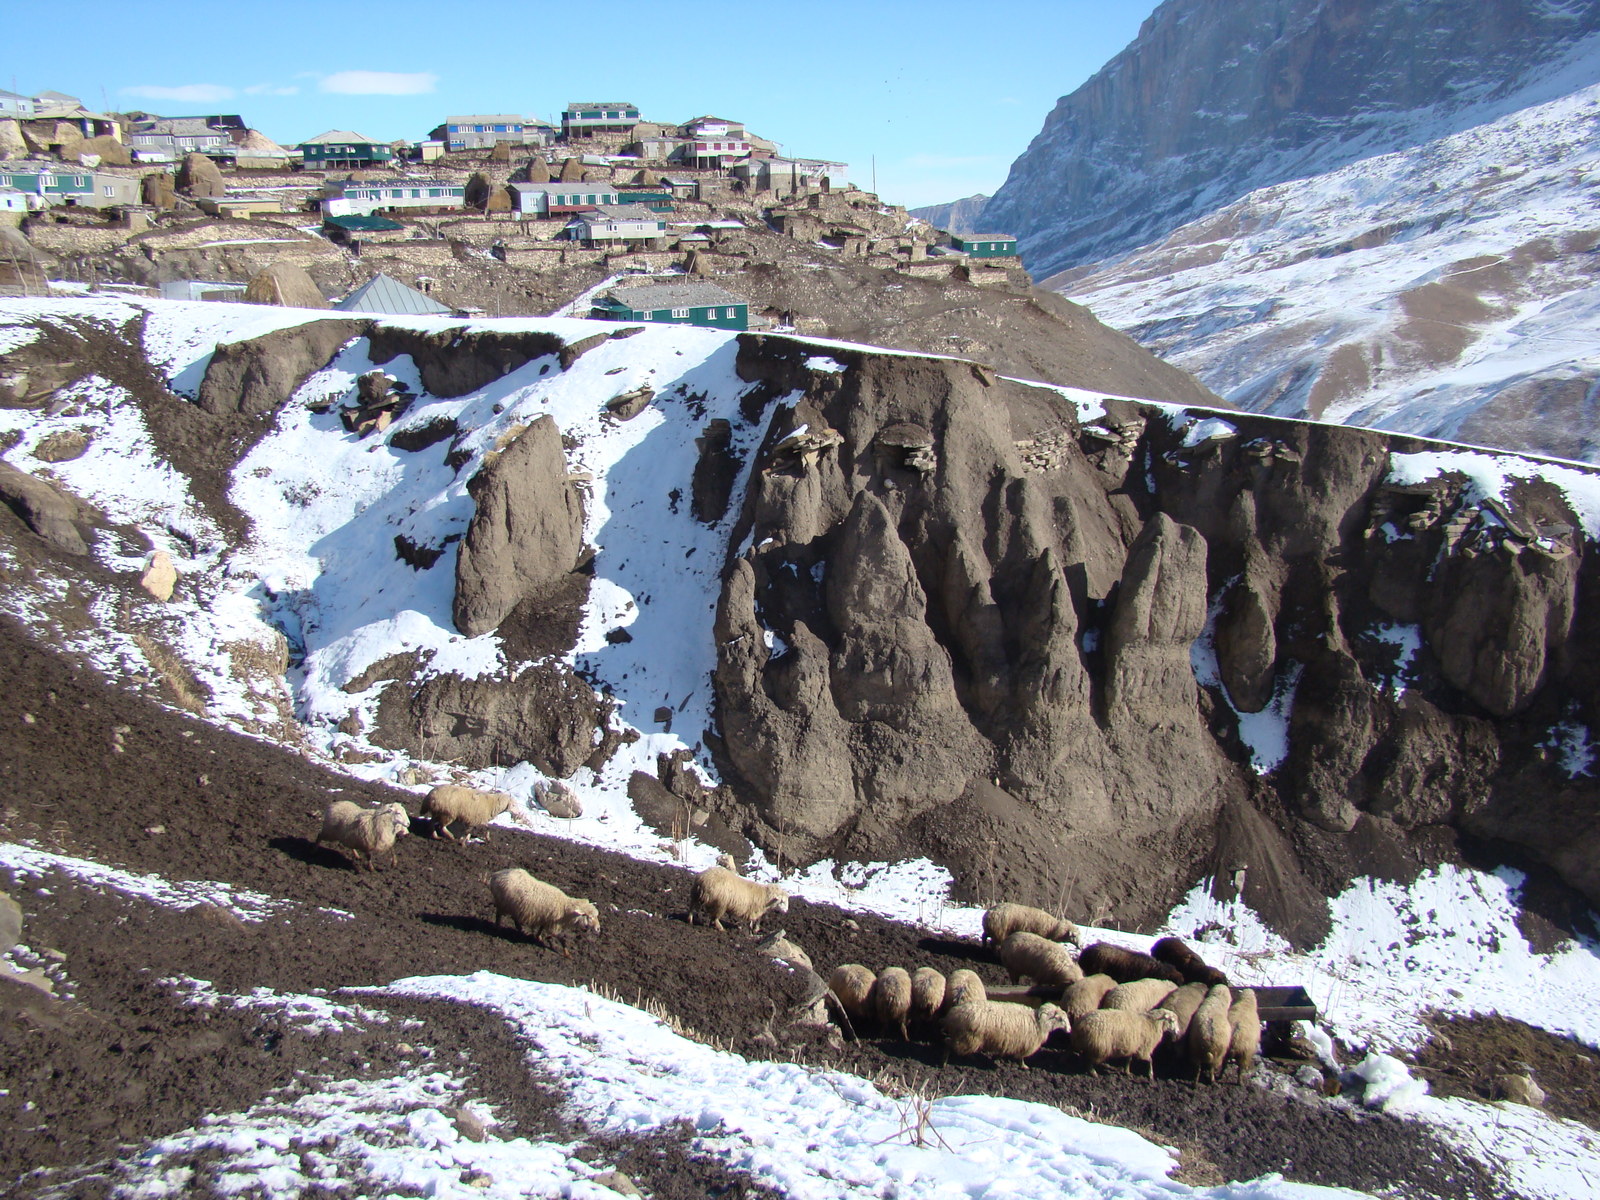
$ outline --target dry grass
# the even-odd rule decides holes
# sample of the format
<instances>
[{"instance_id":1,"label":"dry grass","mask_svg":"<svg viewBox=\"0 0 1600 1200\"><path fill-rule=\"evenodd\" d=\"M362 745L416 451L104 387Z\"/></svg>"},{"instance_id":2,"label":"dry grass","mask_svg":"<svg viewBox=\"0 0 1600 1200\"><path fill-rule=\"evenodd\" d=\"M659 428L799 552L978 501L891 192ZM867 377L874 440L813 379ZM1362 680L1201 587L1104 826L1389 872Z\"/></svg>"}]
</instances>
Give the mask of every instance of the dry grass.
<instances>
[{"instance_id":1,"label":"dry grass","mask_svg":"<svg viewBox=\"0 0 1600 1200\"><path fill-rule=\"evenodd\" d=\"M204 684L193 675L178 656L150 635L142 632L133 632L130 637L156 674L167 699L176 706L197 715L204 715L209 697Z\"/></svg>"}]
</instances>

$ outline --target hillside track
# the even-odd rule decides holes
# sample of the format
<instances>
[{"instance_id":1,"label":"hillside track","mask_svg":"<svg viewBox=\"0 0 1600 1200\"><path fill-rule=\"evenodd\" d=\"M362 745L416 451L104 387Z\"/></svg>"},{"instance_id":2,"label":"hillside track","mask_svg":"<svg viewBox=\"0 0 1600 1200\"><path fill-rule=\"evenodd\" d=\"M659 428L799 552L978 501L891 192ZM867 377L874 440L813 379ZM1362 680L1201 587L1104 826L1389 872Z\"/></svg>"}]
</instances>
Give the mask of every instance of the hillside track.
<instances>
[{"instance_id":1,"label":"hillside track","mask_svg":"<svg viewBox=\"0 0 1600 1200\"><path fill-rule=\"evenodd\" d=\"M69 998L57 1002L9 982L0 987L0 1118L0 1178L20 1179L15 1195L41 1195L52 1181L215 1113L245 1109L297 1077L399 1071L422 1048L470 1065L473 1085L524 1136L575 1136L559 1107L560 1081L540 1078L502 1022L457 1005L348 998L424 1024L312 1036L246 1010L186 1008L170 978L187 976L234 995L265 987L286 993L384 984L404 976L495 971L514 977L599 988L627 1002L652 1002L689 1032L751 1057L781 1057L844 1069L931 1097L977 1091L1065 1106L1181 1146L1196 1177L1247 1179L1272 1171L1305 1181L1384 1191L1400 1188L1448 1198L1507 1194L1417 1125L1249 1086L1192 1087L1170 1064L1155 1079L1086 1076L1067 1051L1049 1046L1029 1070L977 1061L940 1068L941 1049L891 1038L770 1044L762 1034L797 989L793 977L747 949L748 936L686 924L690 873L526 832L496 828L489 843L452 844L416 835L399 842L397 867L357 872L338 852L312 844L327 799L403 800L414 813L417 796L335 774L277 745L220 730L119 688L71 657L37 645L22 626L0 621L0 839L171 880L215 880L291 902L286 911L249 925L218 911L166 909L53 872L43 879L0 877L26 911L25 945L62 952ZM796 901L781 923L826 974L835 964L973 966L994 984L1005 978L987 952L879 918ZM493 923L483 875L514 864L600 906L603 930L561 956ZM603 1142L607 1157L626 1156L657 1196L719 1194L735 1183L686 1151L686 1133L669 1131L632 1145ZM71 1192L83 1196L109 1186L101 1174Z\"/></svg>"}]
</instances>

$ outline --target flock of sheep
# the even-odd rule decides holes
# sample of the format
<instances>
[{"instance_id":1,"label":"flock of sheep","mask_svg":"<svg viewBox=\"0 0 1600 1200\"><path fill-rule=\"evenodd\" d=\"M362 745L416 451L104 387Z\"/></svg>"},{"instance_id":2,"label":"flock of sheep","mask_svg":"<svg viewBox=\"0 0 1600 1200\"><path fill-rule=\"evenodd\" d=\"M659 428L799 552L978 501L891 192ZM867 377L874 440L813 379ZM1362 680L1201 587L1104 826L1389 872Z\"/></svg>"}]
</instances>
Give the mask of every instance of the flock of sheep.
<instances>
[{"instance_id":1,"label":"flock of sheep","mask_svg":"<svg viewBox=\"0 0 1600 1200\"><path fill-rule=\"evenodd\" d=\"M1159 940L1148 955L1100 942L1073 953L1082 940L1074 923L1031 906L1003 903L985 912L982 943L993 946L1013 984L1030 979L1030 993L992 997L975 971L960 968L946 977L933 967L889 967L877 973L858 963L839 966L826 981L825 1007L848 1031L911 1034L912 1029L942 1037L949 1058L977 1054L1017 1060L1023 1068L1056 1030L1067 1034L1072 1048L1094 1072L1119 1059L1128 1073L1137 1059L1154 1078L1154 1054L1165 1043L1187 1059L1197 1080L1217 1081L1231 1062L1240 1082L1253 1070L1262 1030L1254 990L1230 988L1227 978L1176 937ZM575 933L598 933L599 910L516 867L494 872L487 880L497 928L504 917L547 948ZM688 916L723 930L726 918L757 934L766 916L788 911L789 895L780 887L743 878L725 855L693 880ZM394 859L396 838L409 832L410 817L399 802L367 810L347 800L329 803L317 841L339 844L370 871L383 853ZM444 784L431 790L420 810L447 839L451 823L480 829L514 805L507 794ZM799 970L814 972L809 955L779 932L759 942L756 949ZM1035 1004L1043 993L1057 993L1060 1001Z\"/></svg>"},{"instance_id":2,"label":"flock of sheep","mask_svg":"<svg viewBox=\"0 0 1600 1200\"><path fill-rule=\"evenodd\" d=\"M1105 943L1095 943L1075 955L1063 942L1080 943L1078 929L1070 922L1036 908L1006 902L986 912L983 942L995 944L1000 962L1014 982L1032 980L1033 996L991 997L976 973L962 968L946 978L932 968L889 967L877 975L859 964L844 964L831 974L828 993L844 1021L855 1029L875 1028L907 1037L911 1026L941 1034L949 1057L978 1054L1017 1060L1023 1067L1057 1030L1067 1034L1072 1048L1093 1072L1118 1059L1129 1072L1134 1060L1142 1061L1153 1078L1155 1050L1167 1043L1191 1063L1196 1078L1215 1082L1231 1061L1240 1081L1252 1071L1263 1029L1252 989L1231 990L1227 978L1176 937L1159 940L1150 956ZM1052 989L1060 989L1060 1003L1028 1004Z\"/></svg>"}]
</instances>

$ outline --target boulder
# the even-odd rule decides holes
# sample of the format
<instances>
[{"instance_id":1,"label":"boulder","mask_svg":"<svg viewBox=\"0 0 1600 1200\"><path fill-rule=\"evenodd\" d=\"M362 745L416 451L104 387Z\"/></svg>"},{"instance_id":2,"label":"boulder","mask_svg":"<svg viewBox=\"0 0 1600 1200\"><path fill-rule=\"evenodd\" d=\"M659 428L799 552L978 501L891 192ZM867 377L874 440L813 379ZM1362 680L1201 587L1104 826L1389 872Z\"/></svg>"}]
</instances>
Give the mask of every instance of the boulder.
<instances>
[{"instance_id":1,"label":"boulder","mask_svg":"<svg viewBox=\"0 0 1600 1200\"><path fill-rule=\"evenodd\" d=\"M191 153L186 155L177 173L175 182L177 190L192 198L222 198L227 188L220 170L214 161L202 154Z\"/></svg>"},{"instance_id":2,"label":"boulder","mask_svg":"<svg viewBox=\"0 0 1600 1200\"><path fill-rule=\"evenodd\" d=\"M18 122L13 118L0 119L0 159L22 158L27 154L28 149Z\"/></svg>"},{"instance_id":3,"label":"boulder","mask_svg":"<svg viewBox=\"0 0 1600 1200\"><path fill-rule=\"evenodd\" d=\"M86 516L80 503L73 498L64 495L49 483L26 473L8 463L0 462L0 502L11 508L33 532L58 549L71 555L87 555L89 548L76 524Z\"/></svg>"},{"instance_id":4,"label":"boulder","mask_svg":"<svg viewBox=\"0 0 1600 1200\"><path fill-rule=\"evenodd\" d=\"M304 268L288 262L276 262L258 272L249 282L244 295L244 301L250 303L325 310L332 307Z\"/></svg>"},{"instance_id":5,"label":"boulder","mask_svg":"<svg viewBox=\"0 0 1600 1200\"><path fill-rule=\"evenodd\" d=\"M584 181L587 177L580 160L576 158L569 157L564 162L559 175L559 181L563 183Z\"/></svg>"},{"instance_id":6,"label":"boulder","mask_svg":"<svg viewBox=\"0 0 1600 1200\"><path fill-rule=\"evenodd\" d=\"M168 552L156 549L148 558L145 569L139 581L141 587L158 601L165 602L170 600L179 577L175 566Z\"/></svg>"},{"instance_id":7,"label":"boulder","mask_svg":"<svg viewBox=\"0 0 1600 1200\"><path fill-rule=\"evenodd\" d=\"M534 799L551 816L560 819L575 819L582 816L583 810L580 798L570 786L560 780L538 781L534 786Z\"/></svg>"},{"instance_id":8,"label":"boulder","mask_svg":"<svg viewBox=\"0 0 1600 1200\"><path fill-rule=\"evenodd\" d=\"M0 892L0 955L4 954L20 942L23 926L23 915L20 905L8 893Z\"/></svg>"},{"instance_id":9,"label":"boulder","mask_svg":"<svg viewBox=\"0 0 1600 1200\"><path fill-rule=\"evenodd\" d=\"M98 166L129 167L134 165L132 157L123 143L107 134L81 140L69 148L74 160L81 161L87 156L96 157ZM68 153L68 147L63 147L63 157Z\"/></svg>"},{"instance_id":10,"label":"boulder","mask_svg":"<svg viewBox=\"0 0 1600 1200\"><path fill-rule=\"evenodd\" d=\"M178 205L175 181L172 174L165 172L156 172L144 176L141 183L141 199L144 204L163 210L172 209Z\"/></svg>"},{"instance_id":11,"label":"boulder","mask_svg":"<svg viewBox=\"0 0 1600 1200\"><path fill-rule=\"evenodd\" d=\"M463 635L474 636L494 630L519 602L544 595L575 568L582 545L583 516L580 498L567 472L560 431L552 417L540 417L480 469L466 486L477 507L457 558L454 622Z\"/></svg>"}]
</instances>

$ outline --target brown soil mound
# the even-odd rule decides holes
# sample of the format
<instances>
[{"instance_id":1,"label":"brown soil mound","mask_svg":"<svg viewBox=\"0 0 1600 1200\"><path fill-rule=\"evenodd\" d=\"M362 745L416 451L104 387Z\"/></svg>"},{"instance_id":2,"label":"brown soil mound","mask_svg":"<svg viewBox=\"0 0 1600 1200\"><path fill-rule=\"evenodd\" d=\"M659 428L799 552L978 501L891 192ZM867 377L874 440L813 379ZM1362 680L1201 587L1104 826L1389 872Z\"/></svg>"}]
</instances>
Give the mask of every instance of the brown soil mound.
<instances>
[{"instance_id":1,"label":"brown soil mound","mask_svg":"<svg viewBox=\"0 0 1600 1200\"><path fill-rule=\"evenodd\" d=\"M1483 1099L1499 1099L1496 1078L1509 1073L1522 1073L1522 1064L1531 1069L1532 1077L1546 1093L1545 1110L1554 1116L1574 1120L1600 1130L1600 1054L1574 1039L1560 1037L1496 1014L1467 1017L1438 1016L1430 1022L1432 1038L1416 1059L1416 1069L1436 1094Z\"/></svg>"},{"instance_id":2,"label":"brown soil mound","mask_svg":"<svg viewBox=\"0 0 1600 1200\"><path fill-rule=\"evenodd\" d=\"M116 688L68 658L38 648L10 621L0 631L0 673L11 703L0 727L1 837L173 879L215 879L259 890L309 907L253 926L166 910L53 875L41 885L0 877L25 902L25 944L64 952L68 1001L0 995L0 1126L17 1132L0 1142L0 1176L52 1168L22 1181L15 1194L32 1196L149 1136L186 1127L206 1113L243 1109L327 1055L345 1075L399 1069L405 1053L377 1030L311 1039L245 1013L202 1020L155 980L185 974L237 994L262 985L286 991L384 983L405 975L483 970L566 984L600 984L625 998L653 999L686 1027L752 1055L776 1053L901 1082L935 1095L975 1090L1072 1107L1183 1145L1199 1145L1228 1179L1281 1171L1296 1179L1368 1189L1403 1187L1445 1197L1496 1195L1489 1180L1413 1124L1346 1112L1257 1087L1198 1088L1161 1070L1156 1080L1086 1077L1064 1049L1048 1048L1030 1070L974 1064L940 1069L937 1049L894 1040L849 1042L835 1054L820 1044L766 1051L754 1040L774 1004L785 1003L785 976L742 948L744 938L684 923L689 874L543 837L496 831L492 844L454 845L416 837L401 843L398 869L359 874L337 853L309 842L329 793L368 801L397 793L324 771L277 747L217 730ZM796 901L783 924L825 971L843 961L973 966L996 984L1003 976L987 952L874 918ZM562 958L490 923L481 873L514 862L601 906L605 931ZM477 1072L473 1087L512 1114L521 1133L554 1126L548 1100L532 1093L514 1044L497 1022L428 1008L425 1040L443 1053L464 1049ZM625 1150L597 1141L600 1156L624 1154L658 1195L719 1192L718 1168L692 1160L670 1133ZM105 1168L75 1195L110 1186L115 1169ZM349 921L313 911L323 906L355 914ZM115 726L130 726L116 750Z\"/></svg>"}]
</instances>

